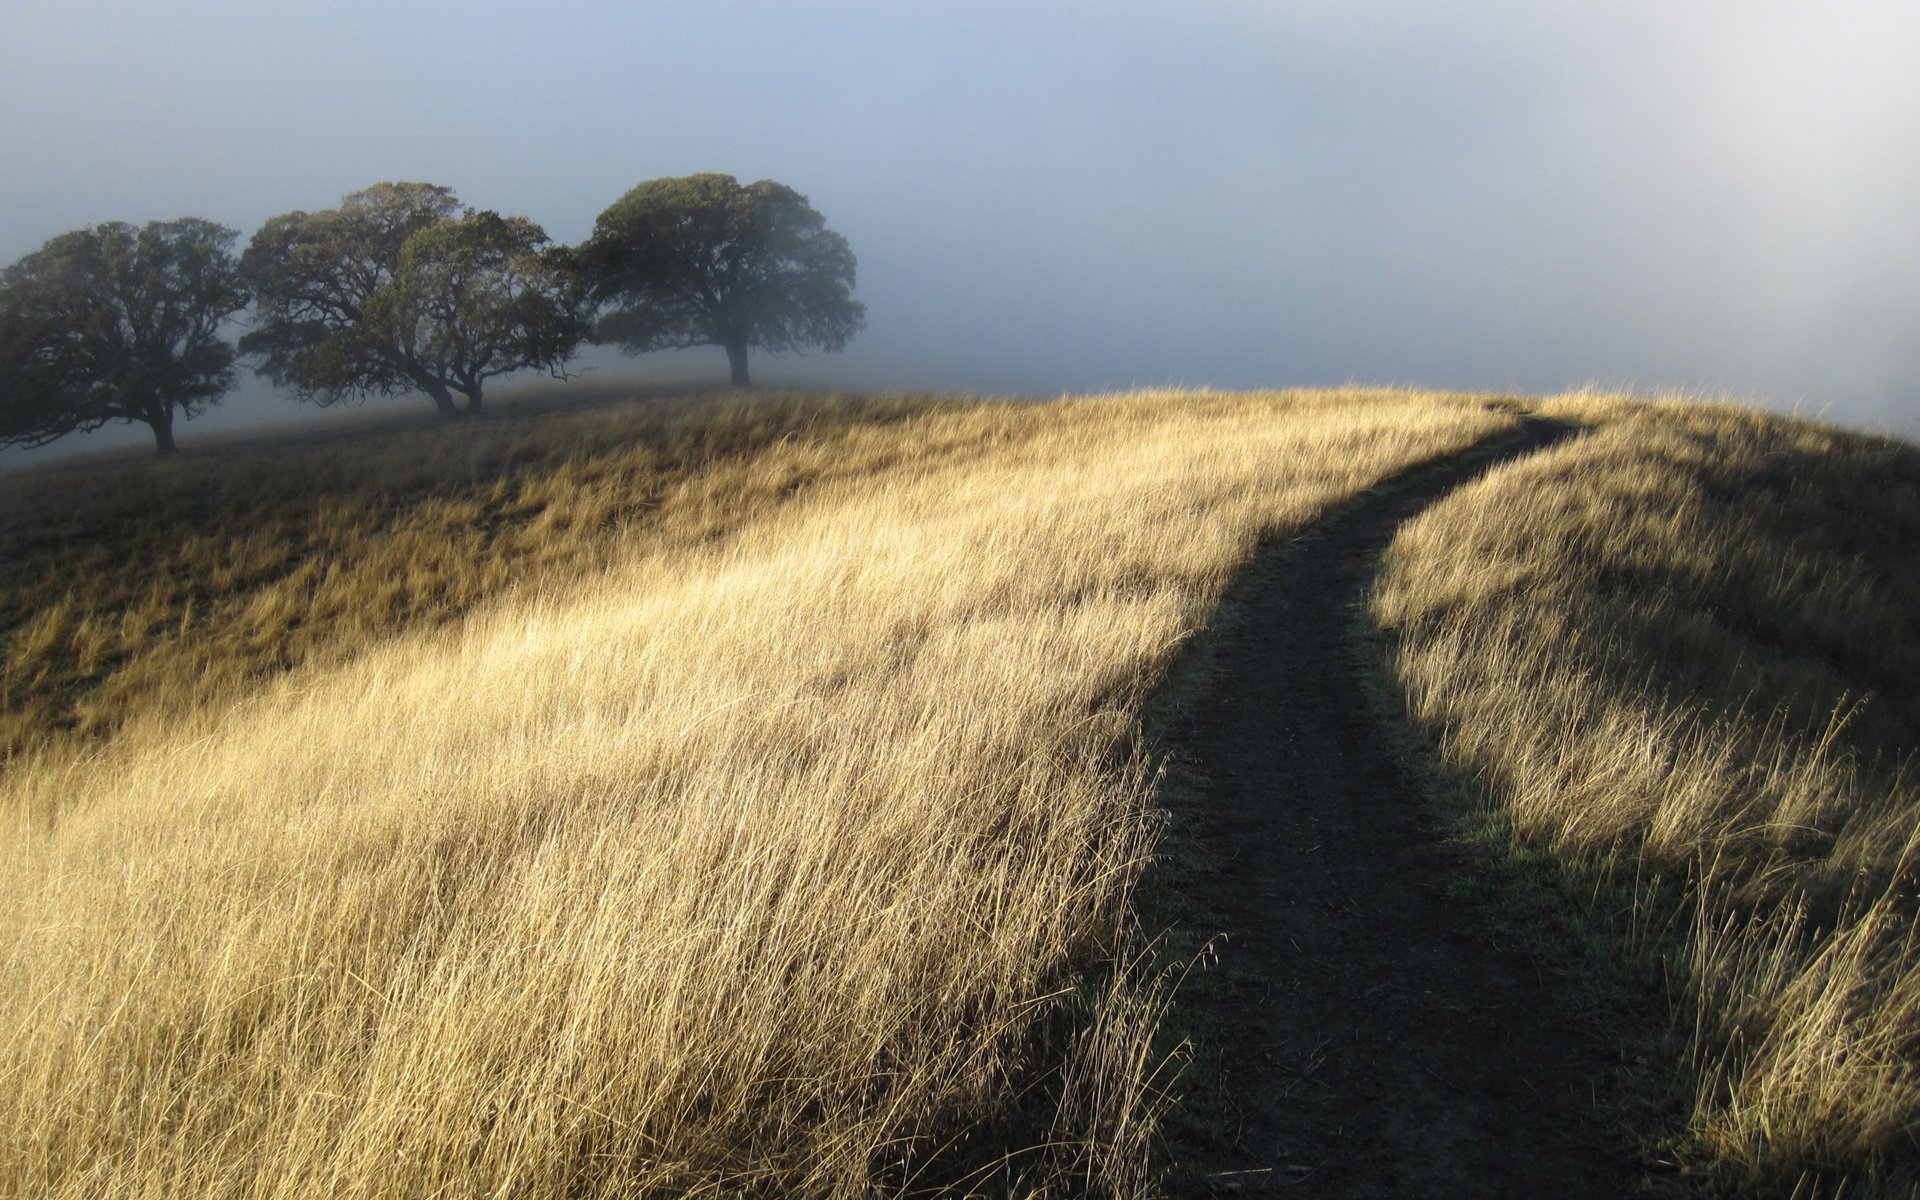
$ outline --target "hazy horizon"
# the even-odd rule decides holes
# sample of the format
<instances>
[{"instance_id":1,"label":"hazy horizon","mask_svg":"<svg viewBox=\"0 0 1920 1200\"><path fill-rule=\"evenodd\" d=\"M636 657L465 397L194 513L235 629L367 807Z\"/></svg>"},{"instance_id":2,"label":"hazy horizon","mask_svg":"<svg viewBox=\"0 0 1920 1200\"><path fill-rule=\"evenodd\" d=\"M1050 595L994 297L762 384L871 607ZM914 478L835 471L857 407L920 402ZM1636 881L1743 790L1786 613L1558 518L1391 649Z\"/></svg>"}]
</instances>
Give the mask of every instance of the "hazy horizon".
<instances>
[{"instance_id":1,"label":"hazy horizon","mask_svg":"<svg viewBox=\"0 0 1920 1200\"><path fill-rule=\"evenodd\" d=\"M319 208L382 178L450 184L468 204L531 216L559 241L579 240L600 210L639 180L704 170L778 179L805 193L857 252L870 327L840 356L754 360L760 378L1042 395L1137 385L1304 386L1358 382L1537 393L1596 385L1733 394L1851 424L1920 436L1920 159L1920 74L1909 69L1920 11L1886 2L1809 10L1785 4L1535 6L1513 0L1434 7L1382 0L1337 7L1208 3L1171 13L1140 4L940 5L714 3L691 10L574 2L529 15L507 4L344 5L288 11L210 0L167 6L28 0L16 14L0 94L12 118L0 132L0 262L11 262L59 233L103 221L205 216L250 233L275 212ZM251 382L180 436L301 416L291 401ZM716 349L635 367L725 380ZM63 440L68 454L144 433Z\"/></svg>"}]
</instances>

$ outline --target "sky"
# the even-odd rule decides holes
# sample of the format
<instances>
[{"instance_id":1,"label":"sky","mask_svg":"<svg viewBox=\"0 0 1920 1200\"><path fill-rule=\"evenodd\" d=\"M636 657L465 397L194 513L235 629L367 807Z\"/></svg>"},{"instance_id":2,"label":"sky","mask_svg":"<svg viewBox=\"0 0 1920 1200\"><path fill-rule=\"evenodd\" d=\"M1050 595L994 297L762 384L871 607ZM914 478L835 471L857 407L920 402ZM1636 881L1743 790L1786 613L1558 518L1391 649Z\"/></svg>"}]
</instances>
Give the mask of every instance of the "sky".
<instances>
[{"instance_id":1,"label":"sky","mask_svg":"<svg viewBox=\"0 0 1920 1200\"><path fill-rule=\"evenodd\" d=\"M855 249L869 326L841 355L756 362L758 378L841 385L1052 394L1144 385L1255 387L1366 383L1539 393L1589 385L1725 395L1920 439L1920 4L1695 0L1066 3L712 0L695 3L349 0L298 6L235 0L4 0L0 25L0 264L90 223L203 216L250 234L271 214L324 207L374 181L408 179L450 184L469 205L530 216L563 243L584 238L598 212L639 181L706 170L778 180L802 192ZM592 356L594 373L725 381L725 356L713 348L637 360ZM298 415L294 401L255 380L179 435Z\"/></svg>"}]
</instances>

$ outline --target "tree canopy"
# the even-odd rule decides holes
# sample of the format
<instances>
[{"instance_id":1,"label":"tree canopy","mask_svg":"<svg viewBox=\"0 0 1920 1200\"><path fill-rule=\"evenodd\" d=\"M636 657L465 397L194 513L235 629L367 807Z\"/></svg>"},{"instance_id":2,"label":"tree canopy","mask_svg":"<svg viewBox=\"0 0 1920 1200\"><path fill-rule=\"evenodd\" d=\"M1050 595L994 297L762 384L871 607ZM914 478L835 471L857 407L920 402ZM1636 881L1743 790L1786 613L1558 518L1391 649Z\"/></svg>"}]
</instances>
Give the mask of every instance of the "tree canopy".
<instances>
[{"instance_id":1,"label":"tree canopy","mask_svg":"<svg viewBox=\"0 0 1920 1200\"><path fill-rule=\"evenodd\" d=\"M464 395L468 411L480 410L485 380L530 367L561 375L586 331L570 260L527 218L464 209L450 189L425 183L383 183L345 197L337 209L275 216L255 235L240 263L256 294L255 326L240 341L241 352L259 357L261 373L321 406L352 398L419 391L447 415L458 411L452 393Z\"/></svg>"},{"instance_id":2,"label":"tree canopy","mask_svg":"<svg viewBox=\"0 0 1920 1200\"><path fill-rule=\"evenodd\" d=\"M811 347L838 352L865 324L865 306L851 298L857 262L844 237L830 229L802 194L769 179L742 186L729 174L702 174L642 182L602 213L579 258L591 298L605 310L594 330L595 341L615 343L631 353L711 344L726 349L734 384L748 384L748 347L779 353Z\"/></svg>"},{"instance_id":3,"label":"tree canopy","mask_svg":"<svg viewBox=\"0 0 1920 1200\"><path fill-rule=\"evenodd\" d=\"M335 208L284 213L265 222L236 261L234 230L196 217L136 227L116 222L62 235L0 273L0 444L38 445L115 421L146 422L162 452L173 449L172 423L217 402L233 383L236 354L253 357L262 376L321 406L372 396L420 392L445 414L480 410L486 380L533 367L566 379L568 362L588 335L633 353L708 345L724 348L735 384L749 383L748 351L839 350L865 326L865 306L852 298L857 266L853 252L800 193L770 179L744 185L728 174L700 174L642 182L599 215L592 237L577 250L558 246L530 219L467 209L447 187L417 182L382 183L345 196ZM220 336L222 324L251 303L254 311L237 349Z\"/></svg>"},{"instance_id":4,"label":"tree canopy","mask_svg":"<svg viewBox=\"0 0 1920 1200\"><path fill-rule=\"evenodd\" d=\"M60 235L0 273L0 444L43 445L66 434L124 420L148 424L161 454L175 449L172 428L176 415L190 418L216 402L233 385L235 348L219 335L225 321L249 302L232 254L236 231L196 217L140 226L114 222Z\"/></svg>"}]
</instances>

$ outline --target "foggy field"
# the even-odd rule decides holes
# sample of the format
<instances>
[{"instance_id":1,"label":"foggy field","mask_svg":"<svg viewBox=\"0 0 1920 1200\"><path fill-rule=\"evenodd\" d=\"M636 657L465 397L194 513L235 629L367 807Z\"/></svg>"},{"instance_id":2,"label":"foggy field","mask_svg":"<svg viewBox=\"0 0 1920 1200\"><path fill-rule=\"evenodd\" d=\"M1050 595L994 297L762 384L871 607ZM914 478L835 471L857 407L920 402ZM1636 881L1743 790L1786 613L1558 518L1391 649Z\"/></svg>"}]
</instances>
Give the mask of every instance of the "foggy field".
<instances>
[{"instance_id":1,"label":"foggy field","mask_svg":"<svg viewBox=\"0 0 1920 1200\"><path fill-rule=\"evenodd\" d=\"M1920 4L1422 3L817 4L75 3L10 5L0 92L0 711L0 1200L1160 1198L1920 1200L1920 153Z\"/></svg>"},{"instance_id":2,"label":"foggy field","mask_svg":"<svg viewBox=\"0 0 1920 1200\"><path fill-rule=\"evenodd\" d=\"M1582 395L1530 402L1410 391L1144 392L1043 402L736 392L504 413L434 428L368 427L319 443L253 444L0 478L0 906L0 1196L1154 1195L1178 1147L1162 1136L1188 1050L1163 1032L1174 972L1142 926L1135 888L1168 849L1144 707L1250 557L1389 478L1511 432L1529 409L1588 429L1455 493L1400 532L1372 603L1413 718L1482 790L1500 837L1560 863L1593 898L1644 885L1623 915L1597 899L1577 915L1672 1007L1676 1095L1620 1152L1749 1188L1911 1185L1920 1115L1912 748L1920 707L1915 618L1920 461L1912 447L1738 409Z\"/></svg>"}]
</instances>

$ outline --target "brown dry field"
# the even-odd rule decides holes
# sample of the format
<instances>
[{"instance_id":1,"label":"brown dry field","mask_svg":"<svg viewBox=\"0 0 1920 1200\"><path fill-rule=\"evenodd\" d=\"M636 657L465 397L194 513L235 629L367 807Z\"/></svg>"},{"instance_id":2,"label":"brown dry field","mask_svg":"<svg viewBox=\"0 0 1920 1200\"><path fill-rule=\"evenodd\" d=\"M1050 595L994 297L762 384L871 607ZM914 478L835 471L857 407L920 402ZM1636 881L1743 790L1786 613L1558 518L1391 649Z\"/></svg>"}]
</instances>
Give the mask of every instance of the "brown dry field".
<instances>
[{"instance_id":1,"label":"brown dry field","mask_svg":"<svg viewBox=\"0 0 1920 1200\"><path fill-rule=\"evenodd\" d=\"M1732 1189L1904 1195L1916 1177L1915 731L1920 459L1912 447L1732 407L1583 395L1520 403L1422 392L1153 393L1029 402L735 393L542 412L0 477L0 954L1 1195L133 1196L1152 1194L1166 1164L1156 1132L1185 1053L1159 1032L1173 994L1134 895L1162 848L1144 706L1252 554L1388 478L1513 428L1523 408L1590 427L1585 435L1467 486L1400 532L1372 601L1411 713L1510 838L1628 904L1590 906L1629 960L1667 962L1684 1095L1657 1152Z\"/></svg>"},{"instance_id":2,"label":"brown dry field","mask_svg":"<svg viewBox=\"0 0 1920 1200\"><path fill-rule=\"evenodd\" d=\"M1415 720L1435 731L1448 761L1483 784L1490 811L1517 845L1546 852L1594 891L1581 918L1605 928L1671 996L1676 1027L1672 1112L1660 1158L1744 1194L1911 1196L1920 1185L1920 969L1914 925L1920 881L1920 604L1920 451L1910 444L1728 405L1579 394L1539 403L1540 413L1591 427L1591 433L1466 487L1402 529L1374 592L1373 617L1398 639L1391 663Z\"/></svg>"}]
</instances>

